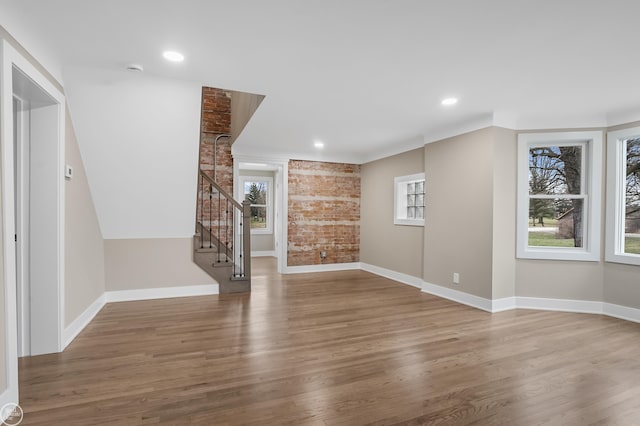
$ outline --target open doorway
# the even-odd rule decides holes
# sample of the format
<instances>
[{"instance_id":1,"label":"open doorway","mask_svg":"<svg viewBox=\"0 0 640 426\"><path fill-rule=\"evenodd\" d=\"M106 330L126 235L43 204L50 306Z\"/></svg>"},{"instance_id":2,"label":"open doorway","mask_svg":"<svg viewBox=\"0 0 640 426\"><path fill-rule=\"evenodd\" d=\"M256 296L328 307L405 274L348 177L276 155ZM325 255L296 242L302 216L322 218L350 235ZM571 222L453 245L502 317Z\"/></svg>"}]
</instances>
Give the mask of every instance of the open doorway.
<instances>
[{"instance_id":1,"label":"open doorway","mask_svg":"<svg viewBox=\"0 0 640 426\"><path fill-rule=\"evenodd\" d=\"M280 274L286 265L286 253L287 215L286 196L288 173L288 160L259 159L234 156L234 191L238 200L250 199L251 203L251 245L252 257L275 257L277 261L277 267Z\"/></svg>"},{"instance_id":2,"label":"open doorway","mask_svg":"<svg viewBox=\"0 0 640 426\"><path fill-rule=\"evenodd\" d=\"M16 288L18 347L18 356L36 355L60 351L61 330L60 287L57 277L60 273L60 237L58 233L58 179L63 170L59 168L58 148L60 103L15 65L12 68L14 116L14 212L16 267Z\"/></svg>"},{"instance_id":3,"label":"open doorway","mask_svg":"<svg viewBox=\"0 0 640 426\"><path fill-rule=\"evenodd\" d=\"M6 333L5 349L7 369L7 385L10 395L16 393L13 401L17 401L17 357L57 352L62 350L63 315L64 237L64 141L65 104L63 94L7 42L2 41L1 98L2 200L3 208L2 231L6 321L4 325Z\"/></svg>"}]
</instances>

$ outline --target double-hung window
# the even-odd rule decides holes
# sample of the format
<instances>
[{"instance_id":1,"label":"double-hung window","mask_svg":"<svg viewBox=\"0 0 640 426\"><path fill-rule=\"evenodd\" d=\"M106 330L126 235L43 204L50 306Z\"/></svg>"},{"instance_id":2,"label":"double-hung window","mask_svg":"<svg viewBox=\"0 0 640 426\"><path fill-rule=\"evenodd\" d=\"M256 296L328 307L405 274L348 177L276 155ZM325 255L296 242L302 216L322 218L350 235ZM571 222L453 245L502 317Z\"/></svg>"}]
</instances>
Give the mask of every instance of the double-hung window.
<instances>
[{"instance_id":1,"label":"double-hung window","mask_svg":"<svg viewBox=\"0 0 640 426\"><path fill-rule=\"evenodd\" d=\"M602 132L569 132L520 134L518 138L518 212L517 253L520 258L571 260L598 260L600 255L600 216L601 170Z\"/></svg>"},{"instance_id":2,"label":"double-hung window","mask_svg":"<svg viewBox=\"0 0 640 426\"><path fill-rule=\"evenodd\" d=\"M608 133L607 155L608 159L607 194L607 233L606 256L607 261L640 265L640 127L626 129Z\"/></svg>"},{"instance_id":3,"label":"double-hung window","mask_svg":"<svg viewBox=\"0 0 640 426\"><path fill-rule=\"evenodd\" d=\"M251 219L250 228L252 234L269 234L273 232L273 220L272 193L273 179L270 177L264 177L242 176L241 179L244 198L250 202L250 211Z\"/></svg>"}]
</instances>

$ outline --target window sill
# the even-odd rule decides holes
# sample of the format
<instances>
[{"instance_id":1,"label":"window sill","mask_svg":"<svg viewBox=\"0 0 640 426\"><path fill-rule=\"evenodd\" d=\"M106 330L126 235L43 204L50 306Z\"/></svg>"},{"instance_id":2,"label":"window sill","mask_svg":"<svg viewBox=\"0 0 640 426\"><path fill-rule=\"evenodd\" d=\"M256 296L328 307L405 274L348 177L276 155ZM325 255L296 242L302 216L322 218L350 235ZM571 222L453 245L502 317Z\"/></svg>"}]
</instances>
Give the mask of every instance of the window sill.
<instances>
[{"instance_id":1,"label":"window sill","mask_svg":"<svg viewBox=\"0 0 640 426\"><path fill-rule=\"evenodd\" d=\"M640 255L628 254L613 254L607 253L605 256L605 261L610 263L627 264L627 265L640 266Z\"/></svg>"},{"instance_id":2,"label":"window sill","mask_svg":"<svg viewBox=\"0 0 640 426\"><path fill-rule=\"evenodd\" d=\"M583 249L569 249L561 250L554 247L528 247L523 250L518 250L516 258L521 259L546 260L575 261L590 261L595 262L600 261L600 254L598 253L589 252Z\"/></svg>"},{"instance_id":3,"label":"window sill","mask_svg":"<svg viewBox=\"0 0 640 426\"><path fill-rule=\"evenodd\" d=\"M424 226L424 220L416 219L418 220L406 219L400 219L396 218L395 220L394 218L394 225L415 226Z\"/></svg>"}]
</instances>

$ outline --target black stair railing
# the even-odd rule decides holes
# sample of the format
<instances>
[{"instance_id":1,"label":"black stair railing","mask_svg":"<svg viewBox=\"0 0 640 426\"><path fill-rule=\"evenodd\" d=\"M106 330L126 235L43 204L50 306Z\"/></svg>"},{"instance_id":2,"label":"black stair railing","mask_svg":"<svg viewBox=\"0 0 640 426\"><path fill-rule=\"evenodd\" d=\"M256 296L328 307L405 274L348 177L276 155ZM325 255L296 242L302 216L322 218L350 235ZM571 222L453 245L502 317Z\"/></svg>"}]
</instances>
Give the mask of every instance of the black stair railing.
<instances>
[{"instance_id":1,"label":"black stair railing","mask_svg":"<svg viewBox=\"0 0 640 426\"><path fill-rule=\"evenodd\" d=\"M224 263L232 263L232 270L231 279L250 279L251 266L250 261L250 202L246 200L241 204L232 197L223 189L204 171L200 168L198 179L198 194L199 208L196 233L200 235L200 249L206 248L208 239L208 248L216 250L216 257L213 265Z\"/></svg>"}]
</instances>

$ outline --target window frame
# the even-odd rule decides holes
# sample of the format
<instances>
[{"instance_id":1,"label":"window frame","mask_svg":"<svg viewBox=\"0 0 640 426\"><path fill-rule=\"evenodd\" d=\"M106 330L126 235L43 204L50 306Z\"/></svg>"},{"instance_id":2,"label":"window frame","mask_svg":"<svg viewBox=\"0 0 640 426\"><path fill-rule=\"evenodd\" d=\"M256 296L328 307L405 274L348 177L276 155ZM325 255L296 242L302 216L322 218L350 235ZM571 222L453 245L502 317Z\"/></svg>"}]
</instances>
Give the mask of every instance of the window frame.
<instances>
[{"instance_id":1,"label":"window frame","mask_svg":"<svg viewBox=\"0 0 640 426\"><path fill-rule=\"evenodd\" d=\"M425 172L416 174L394 177L394 225L420 226L424 226L425 222L426 206L426 189ZM407 206L407 200L406 185L412 182L417 182L419 181L425 182L423 188L424 192L423 205L423 218L406 218Z\"/></svg>"},{"instance_id":2,"label":"window frame","mask_svg":"<svg viewBox=\"0 0 640 426\"><path fill-rule=\"evenodd\" d=\"M605 261L610 262L634 265L640 265L640 255L631 253L625 253L623 249L624 245L625 213L626 171L626 151L623 147L623 142L634 137L640 137L640 126L607 132L607 183L606 230Z\"/></svg>"},{"instance_id":3,"label":"window frame","mask_svg":"<svg viewBox=\"0 0 640 426\"><path fill-rule=\"evenodd\" d=\"M267 182L267 186L266 205L260 204L251 204L251 207L266 207L266 228L250 228L250 233L253 235L266 235L273 234L273 178L269 176L248 176L242 175L240 177L241 183L240 187L241 195L241 199L244 200L246 195L244 191L246 181L247 182Z\"/></svg>"},{"instance_id":4,"label":"window frame","mask_svg":"<svg viewBox=\"0 0 640 426\"><path fill-rule=\"evenodd\" d=\"M585 131L583 132L564 132L522 133L518 134L517 165L517 226L516 257L524 259L593 261L600 261L602 177L602 144L603 136L602 131ZM557 146L573 146L582 144L583 148L581 197L584 201L583 247L546 247L529 246L529 203L530 199L529 188L529 151L532 147ZM553 198L566 198L562 196Z\"/></svg>"}]
</instances>

